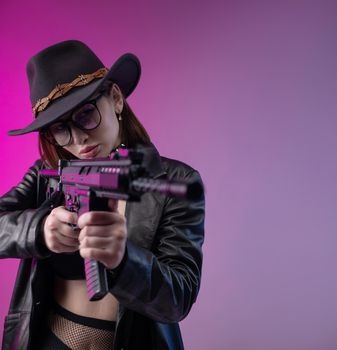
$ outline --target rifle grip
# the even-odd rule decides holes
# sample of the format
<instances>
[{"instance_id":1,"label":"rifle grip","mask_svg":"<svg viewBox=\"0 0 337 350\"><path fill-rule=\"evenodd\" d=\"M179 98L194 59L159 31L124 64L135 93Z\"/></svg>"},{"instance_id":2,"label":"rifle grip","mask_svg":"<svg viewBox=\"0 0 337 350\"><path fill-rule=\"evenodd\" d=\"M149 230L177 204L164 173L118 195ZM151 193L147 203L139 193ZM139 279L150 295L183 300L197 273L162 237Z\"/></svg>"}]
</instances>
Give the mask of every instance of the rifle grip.
<instances>
[{"instance_id":1,"label":"rifle grip","mask_svg":"<svg viewBox=\"0 0 337 350\"><path fill-rule=\"evenodd\" d=\"M87 293L90 301L94 301L102 299L108 292L108 283L107 279L106 270L103 264L93 259L85 259L85 269L86 279ZM108 211L108 199L104 198L97 198L93 192L91 192L89 198L89 210L94 211Z\"/></svg>"},{"instance_id":2,"label":"rifle grip","mask_svg":"<svg viewBox=\"0 0 337 350\"><path fill-rule=\"evenodd\" d=\"M106 295L108 291L108 283L107 279L106 272L104 265L97 261L92 259L85 259L85 269L86 277L87 293L90 301L94 301L102 299Z\"/></svg>"}]
</instances>

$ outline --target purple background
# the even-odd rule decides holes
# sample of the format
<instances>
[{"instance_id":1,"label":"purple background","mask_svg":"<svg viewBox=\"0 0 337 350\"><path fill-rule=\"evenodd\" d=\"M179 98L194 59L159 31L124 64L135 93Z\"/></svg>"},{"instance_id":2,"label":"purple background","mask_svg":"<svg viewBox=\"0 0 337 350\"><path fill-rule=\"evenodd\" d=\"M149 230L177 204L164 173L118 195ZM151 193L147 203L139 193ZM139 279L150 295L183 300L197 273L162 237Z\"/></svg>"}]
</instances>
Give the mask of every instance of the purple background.
<instances>
[{"instance_id":1,"label":"purple background","mask_svg":"<svg viewBox=\"0 0 337 350\"><path fill-rule=\"evenodd\" d=\"M336 225L337 195L336 137L337 47L337 1L186 1L182 0L160 1L38 1L31 2L12 0L1 3L0 11L1 51L0 89L1 121L0 125L1 169L0 194L15 185L37 157L36 135L11 138L5 135L8 129L26 126L31 120L25 65L30 56L46 46L65 39L81 39L93 48L108 67L123 53L130 51L139 56L143 67L143 75L138 88L128 101L146 127L162 154L185 161L201 171L207 190L207 218L203 282L198 301L182 325L186 349L277 350L330 350L337 348L337 248ZM0 328L7 310L17 264L15 260L1 260L0 265L1 276L0 303Z\"/></svg>"}]
</instances>

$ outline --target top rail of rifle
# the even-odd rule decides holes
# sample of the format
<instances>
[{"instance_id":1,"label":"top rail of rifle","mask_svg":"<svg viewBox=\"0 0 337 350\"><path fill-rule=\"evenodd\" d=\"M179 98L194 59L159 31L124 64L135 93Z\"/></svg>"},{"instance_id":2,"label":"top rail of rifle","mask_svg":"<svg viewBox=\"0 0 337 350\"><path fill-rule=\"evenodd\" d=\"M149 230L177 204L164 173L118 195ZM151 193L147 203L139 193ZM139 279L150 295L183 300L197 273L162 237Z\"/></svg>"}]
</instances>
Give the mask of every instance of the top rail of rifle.
<instances>
[{"instance_id":1,"label":"top rail of rifle","mask_svg":"<svg viewBox=\"0 0 337 350\"><path fill-rule=\"evenodd\" d=\"M80 160L73 160L67 161L65 165L61 167L85 167L89 166L89 167L93 166L110 167L118 166L118 167L131 165L132 163L130 159L126 159L114 160L116 159L106 160L95 159L93 160L86 161Z\"/></svg>"}]
</instances>

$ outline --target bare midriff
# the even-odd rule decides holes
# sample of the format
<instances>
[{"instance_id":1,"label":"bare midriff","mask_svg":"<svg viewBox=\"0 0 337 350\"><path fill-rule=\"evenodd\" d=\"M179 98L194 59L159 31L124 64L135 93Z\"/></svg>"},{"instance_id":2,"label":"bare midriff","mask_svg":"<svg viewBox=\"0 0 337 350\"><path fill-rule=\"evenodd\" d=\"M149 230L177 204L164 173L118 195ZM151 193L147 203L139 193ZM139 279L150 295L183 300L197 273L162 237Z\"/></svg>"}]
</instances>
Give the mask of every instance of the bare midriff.
<instances>
[{"instance_id":1,"label":"bare midriff","mask_svg":"<svg viewBox=\"0 0 337 350\"><path fill-rule=\"evenodd\" d=\"M115 321L117 316L118 302L116 298L110 293L100 300L96 301L89 301L87 293L86 282L85 280L66 280L59 277L55 277L54 290L54 298L57 303L64 308L78 315L100 319Z\"/></svg>"},{"instance_id":2,"label":"bare midriff","mask_svg":"<svg viewBox=\"0 0 337 350\"><path fill-rule=\"evenodd\" d=\"M117 317L118 307L118 300L110 293L100 300L96 301L89 301L87 292L86 281L84 280L68 280L55 276L54 285L54 300L62 307L78 315L100 319L104 320L115 321ZM125 201L118 201L118 212L125 215Z\"/></svg>"}]
</instances>

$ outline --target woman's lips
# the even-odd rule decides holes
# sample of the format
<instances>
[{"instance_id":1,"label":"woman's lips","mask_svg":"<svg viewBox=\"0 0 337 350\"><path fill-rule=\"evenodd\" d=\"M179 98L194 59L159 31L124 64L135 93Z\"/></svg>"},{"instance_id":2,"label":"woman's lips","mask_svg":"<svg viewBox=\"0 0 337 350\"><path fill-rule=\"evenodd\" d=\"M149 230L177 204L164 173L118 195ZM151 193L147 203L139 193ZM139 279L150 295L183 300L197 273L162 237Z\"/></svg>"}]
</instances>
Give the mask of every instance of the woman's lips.
<instances>
[{"instance_id":1,"label":"woman's lips","mask_svg":"<svg viewBox=\"0 0 337 350\"><path fill-rule=\"evenodd\" d=\"M79 151L80 158L84 159L89 158L93 158L98 154L100 149L99 145L95 145L97 146L90 146L83 149Z\"/></svg>"}]
</instances>

